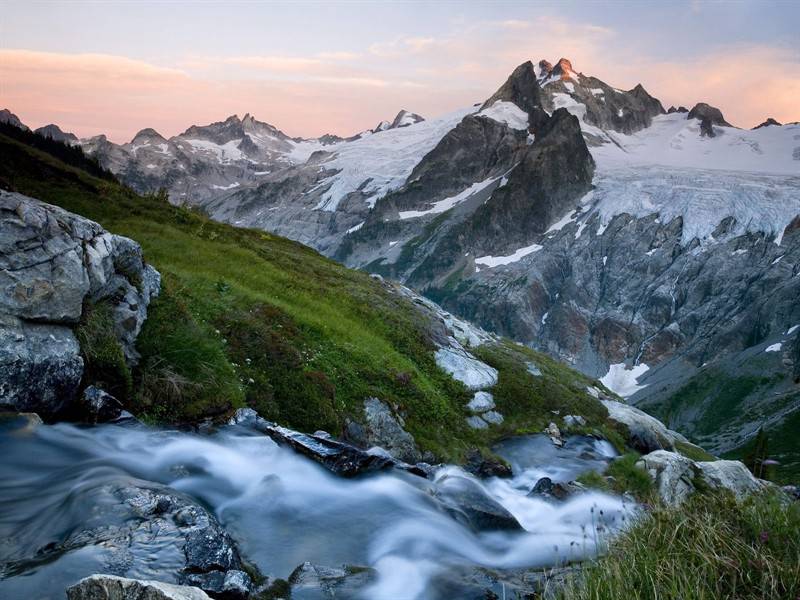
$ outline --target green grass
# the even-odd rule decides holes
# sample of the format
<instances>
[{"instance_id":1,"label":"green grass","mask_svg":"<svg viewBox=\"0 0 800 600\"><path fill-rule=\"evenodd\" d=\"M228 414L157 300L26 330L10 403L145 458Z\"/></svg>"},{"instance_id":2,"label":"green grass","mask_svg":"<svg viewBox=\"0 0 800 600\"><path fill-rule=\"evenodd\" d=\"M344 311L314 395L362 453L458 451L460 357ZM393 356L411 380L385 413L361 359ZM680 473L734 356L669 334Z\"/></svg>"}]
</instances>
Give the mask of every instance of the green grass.
<instances>
[{"instance_id":1,"label":"green grass","mask_svg":"<svg viewBox=\"0 0 800 600\"><path fill-rule=\"evenodd\" d=\"M713 461L718 459L700 447L693 444L679 441L675 442L675 449L682 455L694 461Z\"/></svg>"},{"instance_id":2,"label":"green grass","mask_svg":"<svg viewBox=\"0 0 800 600\"><path fill-rule=\"evenodd\" d=\"M577 481L591 488L622 494L626 492L630 493L641 502L653 502L655 498L655 491L653 481L645 470L635 466L640 457L639 453L629 452L613 460L603 474L588 472L580 476Z\"/></svg>"},{"instance_id":3,"label":"green grass","mask_svg":"<svg viewBox=\"0 0 800 600\"><path fill-rule=\"evenodd\" d=\"M611 543L609 553L594 563L586 565L559 593L560 600L676 600L680 599L713 600L732 598L739 600L793 600L800 594L800 503L787 501L776 493L767 493L738 503L729 493L696 494L679 509L668 509L658 506L629 530Z\"/></svg>"},{"instance_id":4,"label":"green grass","mask_svg":"<svg viewBox=\"0 0 800 600\"><path fill-rule=\"evenodd\" d=\"M721 424L737 419L741 416L741 406L745 399L760 387L775 384L774 379L750 375L732 376L719 369L708 369L693 377L663 403L649 408L669 425L676 420L686 408L695 411L700 408L698 415L692 419L688 433L701 436L712 434L718 431Z\"/></svg>"},{"instance_id":5,"label":"green grass","mask_svg":"<svg viewBox=\"0 0 800 600\"><path fill-rule=\"evenodd\" d=\"M468 448L489 443L485 435L473 432L465 425L463 408L472 394L435 365L429 327L410 301L397 296L364 273L349 270L300 244L260 231L236 228L213 221L193 211L169 205L156 196L142 197L115 183L97 179L46 154L0 136L0 184L100 222L108 230L140 242L146 258L164 277L163 293L153 305L137 344L143 359L133 373L127 406L153 422L192 423L206 417L222 417L238 406L250 405L288 426L309 430L325 427L338 434L346 417L360 417L365 397L375 396L397 407L422 449L431 450L442 459L459 460ZM106 367L113 368L115 360L109 353ZM87 371L93 378L101 369Z\"/></svg>"},{"instance_id":6,"label":"green grass","mask_svg":"<svg viewBox=\"0 0 800 600\"><path fill-rule=\"evenodd\" d=\"M540 432L551 422L562 423L562 418L567 415L579 415L585 417L588 429L605 427L608 414L604 406L586 392L587 386L595 385L594 380L576 372L548 356L512 342L503 342L499 344L488 344L473 350L476 356L499 371L498 383L491 391L498 409L504 416L505 420L500 429L504 435L511 435ZM541 370L542 376L535 376L529 373L526 366L531 361Z\"/></svg>"},{"instance_id":7,"label":"green grass","mask_svg":"<svg viewBox=\"0 0 800 600\"><path fill-rule=\"evenodd\" d=\"M87 302L83 308L81 320L76 329L76 336L79 342L84 363L84 384L96 384L125 403L131 396L133 383L131 373L126 363L122 348L114 333L114 327L111 306L104 302L94 305Z\"/></svg>"}]
</instances>

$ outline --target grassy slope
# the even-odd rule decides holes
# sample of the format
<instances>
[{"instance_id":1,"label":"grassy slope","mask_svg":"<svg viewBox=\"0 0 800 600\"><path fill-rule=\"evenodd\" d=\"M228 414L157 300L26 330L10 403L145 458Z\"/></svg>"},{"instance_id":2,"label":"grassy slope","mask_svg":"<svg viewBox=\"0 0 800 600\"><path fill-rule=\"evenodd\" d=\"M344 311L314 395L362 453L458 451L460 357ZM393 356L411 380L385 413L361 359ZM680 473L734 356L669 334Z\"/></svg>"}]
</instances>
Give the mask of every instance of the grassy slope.
<instances>
[{"instance_id":1,"label":"grassy slope","mask_svg":"<svg viewBox=\"0 0 800 600\"><path fill-rule=\"evenodd\" d=\"M698 494L679 509L667 509L656 506L648 518L640 521L627 532L611 543L609 554L583 569L557 596L563 600L645 600L668 599L717 600L725 597L745 600L776 600L797 598L800 590L800 502L788 503L776 494L768 493L738 503L728 493Z\"/></svg>"},{"instance_id":2,"label":"grassy slope","mask_svg":"<svg viewBox=\"0 0 800 600\"><path fill-rule=\"evenodd\" d=\"M89 307L78 334L88 363L87 377L112 387L136 413L157 422L193 422L208 416L223 416L233 408L250 404L266 417L302 430L326 429L338 434L347 416L359 417L363 399L372 395L396 405L421 447L456 461L469 446L485 447L502 433L538 430L554 416L548 411L559 408L588 417L591 426L604 426L606 410L584 392L588 379L542 355L525 350L482 350L485 359L500 369L498 402L509 418L508 427L479 433L466 427L464 406L472 394L435 366L427 325L410 302L398 297L364 273L351 271L294 242L260 231L233 228L154 197L141 197L117 184L92 177L45 154L0 135L0 185L96 220L110 231L133 238L142 245L146 259L163 274L163 294L153 305L137 345L143 356L139 368L129 375L103 325L104 307ZM532 358L542 367L546 377L530 378L531 390L520 386L525 361Z\"/></svg>"}]
</instances>

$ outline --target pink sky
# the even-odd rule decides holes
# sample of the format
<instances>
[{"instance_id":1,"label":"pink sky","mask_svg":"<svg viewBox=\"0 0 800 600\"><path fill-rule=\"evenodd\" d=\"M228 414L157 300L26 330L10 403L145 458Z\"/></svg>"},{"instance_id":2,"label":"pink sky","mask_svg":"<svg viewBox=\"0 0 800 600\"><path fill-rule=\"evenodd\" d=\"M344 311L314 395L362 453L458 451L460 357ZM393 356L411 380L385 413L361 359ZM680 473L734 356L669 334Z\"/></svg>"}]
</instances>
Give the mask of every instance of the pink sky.
<instances>
[{"instance_id":1,"label":"pink sky","mask_svg":"<svg viewBox=\"0 0 800 600\"><path fill-rule=\"evenodd\" d=\"M576 70L595 76L616 87L628 89L640 82L666 105L691 105L702 100L721 108L727 119L737 126L752 127L770 116L782 122L800 120L800 60L796 49L751 42L716 45L688 60L631 52L630 43L620 43L621 33L613 28L546 15L517 20L479 20L451 26L445 34L420 36L401 35L376 41L352 39L345 49L332 46L327 50L209 55L197 49L182 49L146 60L105 52L73 52L5 47L0 50L0 108L7 107L32 128L53 122L81 137L104 133L117 142L129 141L139 129L150 126L169 137L194 124L203 124L248 112L294 136L315 136L325 133L352 134L393 116L401 107L431 117L477 102L491 94L517 65L526 60L570 58Z\"/></svg>"}]
</instances>

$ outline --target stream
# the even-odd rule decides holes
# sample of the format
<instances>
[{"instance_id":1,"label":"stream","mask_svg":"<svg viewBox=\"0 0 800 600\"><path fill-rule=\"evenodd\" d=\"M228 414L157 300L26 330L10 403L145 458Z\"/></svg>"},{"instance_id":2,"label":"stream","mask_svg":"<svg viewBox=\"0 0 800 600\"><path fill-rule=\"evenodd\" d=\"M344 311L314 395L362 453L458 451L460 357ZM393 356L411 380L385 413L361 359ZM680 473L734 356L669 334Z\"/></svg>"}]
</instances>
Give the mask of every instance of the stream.
<instances>
[{"instance_id":1,"label":"stream","mask_svg":"<svg viewBox=\"0 0 800 600\"><path fill-rule=\"evenodd\" d=\"M266 574L286 579L303 562L329 566L356 565L375 569L350 595L341 593L335 598L408 600L453 599L453 580L472 579L475 573L543 569L597 554L610 536L635 515L635 504L591 490L560 503L526 495L540 477L566 482L584 472L602 469L615 454L609 443L586 437L569 437L564 448L556 448L545 435L508 439L494 449L513 466L513 478L477 480L456 466L441 466L429 480L396 469L351 479L338 478L310 460L280 446L264 435L240 426L228 426L208 435L117 425L78 427L66 424L21 428L0 424L0 598L63 599L65 588L91 573L106 573L175 583L183 555L169 531L154 535L152 522L129 530L119 529L131 521L132 500L120 501L119 490L132 487L174 491L211 512L235 541L242 555ZM446 478L468 478L512 514L524 531L476 531L455 518L437 502L431 491ZM325 597L294 589L292 599Z\"/></svg>"}]
</instances>

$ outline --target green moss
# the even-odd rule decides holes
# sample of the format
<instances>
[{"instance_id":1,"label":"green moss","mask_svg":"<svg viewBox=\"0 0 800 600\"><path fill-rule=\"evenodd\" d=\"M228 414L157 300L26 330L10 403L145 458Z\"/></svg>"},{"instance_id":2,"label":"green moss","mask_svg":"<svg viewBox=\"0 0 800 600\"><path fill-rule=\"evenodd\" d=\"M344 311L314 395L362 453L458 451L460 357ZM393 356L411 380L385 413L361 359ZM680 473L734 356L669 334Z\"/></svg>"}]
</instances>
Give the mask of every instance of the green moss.
<instances>
[{"instance_id":1,"label":"green moss","mask_svg":"<svg viewBox=\"0 0 800 600\"><path fill-rule=\"evenodd\" d=\"M137 372L137 394L132 406L137 413L157 422L193 422L203 418L220 415L244 404L242 386L229 360L223 339L208 326L196 320L189 309L177 282L173 277L167 276L163 279L162 294L151 303L146 320L136 345L141 354L140 367Z\"/></svg>"},{"instance_id":2,"label":"green moss","mask_svg":"<svg viewBox=\"0 0 800 600\"><path fill-rule=\"evenodd\" d=\"M690 443L677 441L675 444L675 449L682 455L694 461L714 461L718 459L700 447Z\"/></svg>"},{"instance_id":3,"label":"green moss","mask_svg":"<svg viewBox=\"0 0 800 600\"><path fill-rule=\"evenodd\" d=\"M628 492L642 502L650 502L654 500L654 484L648 473L643 469L635 466L640 457L639 453L631 452L618 457L610 463L603 475L593 472L585 473L578 478L579 482L589 487L621 494Z\"/></svg>"},{"instance_id":4,"label":"green moss","mask_svg":"<svg viewBox=\"0 0 800 600\"><path fill-rule=\"evenodd\" d=\"M82 318L75 331L79 343L84 364L83 384L88 385L97 385L116 397L124 404L132 394L132 375L127 365L122 348L114 333L114 325L111 306L106 302L96 304L86 303L83 308Z\"/></svg>"}]
</instances>

